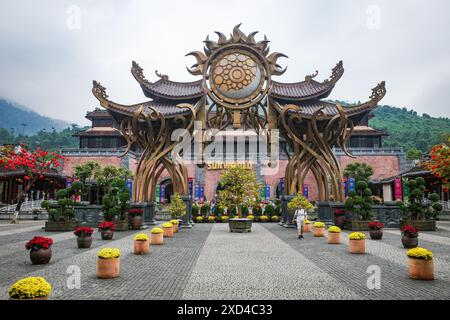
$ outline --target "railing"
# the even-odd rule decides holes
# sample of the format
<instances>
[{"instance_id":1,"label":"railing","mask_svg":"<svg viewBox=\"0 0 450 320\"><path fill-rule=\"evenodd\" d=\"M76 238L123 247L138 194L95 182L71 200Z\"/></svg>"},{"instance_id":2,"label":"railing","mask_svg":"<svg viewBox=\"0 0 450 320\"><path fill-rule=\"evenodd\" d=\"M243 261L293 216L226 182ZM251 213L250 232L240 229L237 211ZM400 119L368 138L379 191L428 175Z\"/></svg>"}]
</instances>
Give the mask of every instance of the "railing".
<instances>
[{"instance_id":1,"label":"railing","mask_svg":"<svg viewBox=\"0 0 450 320\"><path fill-rule=\"evenodd\" d=\"M29 201L24 201L21 207L20 212L32 212L37 209L39 210L41 209L41 205L43 200L33 200ZM15 204L11 204L4 207L0 208L0 214L8 213L12 213L16 210L17 203Z\"/></svg>"},{"instance_id":2,"label":"railing","mask_svg":"<svg viewBox=\"0 0 450 320\"><path fill-rule=\"evenodd\" d=\"M116 156L120 155L124 153L126 149L122 148L117 149L113 148L114 149L102 148L63 148L65 149L61 149L61 153L66 156ZM130 154L137 156L141 154L139 153L131 151L130 150Z\"/></svg>"},{"instance_id":3,"label":"railing","mask_svg":"<svg viewBox=\"0 0 450 320\"><path fill-rule=\"evenodd\" d=\"M403 148L348 148L348 150L351 154L356 155L388 155L393 155L404 154L404 152ZM339 148L335 148L334 146L333 151L336 155L344 155L344 152Z\"/></svg>"}]
</instances>

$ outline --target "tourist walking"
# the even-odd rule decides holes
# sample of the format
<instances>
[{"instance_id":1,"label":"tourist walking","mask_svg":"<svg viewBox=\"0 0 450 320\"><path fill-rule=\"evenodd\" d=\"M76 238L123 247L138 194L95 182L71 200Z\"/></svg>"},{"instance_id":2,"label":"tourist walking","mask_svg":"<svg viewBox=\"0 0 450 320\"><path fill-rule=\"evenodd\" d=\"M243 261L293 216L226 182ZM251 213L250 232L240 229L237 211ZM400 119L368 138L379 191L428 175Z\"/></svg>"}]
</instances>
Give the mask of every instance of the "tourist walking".
<instances>
[{"instance_id":1,"label":"tourist walking","mask_svg":"<svg viewBox=\"0 0 450 320\"><path fill-rule=\"evenodd\" d=\"M303 237L304 223L307 218L307 212L304 208L300 206L295 212L292 222L297 224L298 236L299 239L301 239L305 237Z\"/></svg>"}]
</instances>

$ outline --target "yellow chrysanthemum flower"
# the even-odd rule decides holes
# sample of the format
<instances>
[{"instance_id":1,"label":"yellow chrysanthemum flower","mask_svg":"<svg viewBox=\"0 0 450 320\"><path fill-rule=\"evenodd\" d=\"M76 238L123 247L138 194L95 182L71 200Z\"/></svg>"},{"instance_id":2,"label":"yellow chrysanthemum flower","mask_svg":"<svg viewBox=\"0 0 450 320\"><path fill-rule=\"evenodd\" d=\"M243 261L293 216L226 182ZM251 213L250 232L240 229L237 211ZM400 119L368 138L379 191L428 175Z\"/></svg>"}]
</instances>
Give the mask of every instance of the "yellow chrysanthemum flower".
<instances>
[{"instance_id":1,"label":"yellow chrysanthemum flower","mask_svg":"<svg viewBox=\"0 0 450 320\"><path fill-rule=\"evenodd\" d=\"M121 253L119 249L117 248L103 248L105 249L101 249L97 254L98 257L102 259L108 259L119 258Z\"/></svg>"},{"instance_id":2,"label":"yellow chrysanthemum flower","mask_svg":"<svg viewBox=\"0 0 450 320\"><path fill-rule=\"evenodd\" d=\"M197 216L196 219L197 222L202 222L203 220L203 216Z\"/></svg>"},{"instance_id":3,"label":"yellow chrysanthemum flower","mask_svg":"<svg viewBox=\"0 0 450 320\"><path fill-rule=\"evenodd\" d=\"M172 223L174 225L178 225L179 223L179 221L174 219L169 221L171 222L169 223Z\"/></svg>"},{"instance_id":4,"label":"yellow chrysanthemum flower","mask_svg":"<svg viewBox=\"0 0 450 320\"><path fill-rule=\"evenodd\" d=\"M340 233L341 231L341 229L339 227L335 226L331 226L328 228L328 232L333 233Z\"/></svg>"},{"instance_id":5,"label":"yellow chrysanthemum flower","mask_svg":"<svg viewBox=\"0 0 450 320\"><path fill-rule=\"evenodd\" d=\"M248 215L247 218L251 220L254 220L254 216L252 215Z\"/></svg>"},{"instance_id":6,"label":"yellow chrysanthemum flower","mask_svg":"<svg viewBox=\"0 0 450 320\"><path fill-rule=\"evenodd\" d=\"M159 228L153 228L151 231L152 234L155 234L164 233L163 229Z\"/></svg>"},{"instance_id":7,"label":"yellow chrysanthemum flower","mask_svg":"<svg viewBox=\"0 0 450 320\"><path fill-rule=\"evenodd\" d=\"M143 233L138 233L140 234L136 234L134 238L135 241L147 241L149 240L149 236L147 234Z\"/></svg>"},{"instance_id":8,"label":"yellow chrysanthemum flower","mask_svg":"<svg viewBox=\"0 0 450 320\"><path fill-rule=\"evenodd\" d=\"M165 228L172 228L173 226L173 224L169 222L167 222L163 224L162 227Z\"/></svg>"},{"instance_id":9,"label":"yellow chrysanthemum flower","mask_svg":"<svg viewBox=\"0 0 450 320\"><path fill-rule=\"evenodd\" d=\"M315 227L313 228L323 228L325 227L325 223L321 222L315 222L313 226Z\"/></svg>"},{"instance_id":10,"label":"yellow chrysanthemum flower","mask_svg":"<svg viewBox=\"0 0 450 320\"><path fill-rule=\"evenodd\" d=\"M42 277L27 277L16 282L8 289L8 293L11 298L16 299L31 299L45 297L49 296L52 290L52 286Z\"/></svg>"},{"instance_id":11,"label":"yellow chrysanthemum flower","mask_svg":"<svg viewBox=\"0 0 450 320\"><path fill-rule=\"evenodd\" d=\"M352 240L365 240L366 238L365 234L360 232L354 232L350 234L349 235L349 239Z\"/></svg>"},{"instance_id":12,"label":"yellow chrysanthemum flower","mask_svg":"<svg viewBox=\"0 0 450 320\"><path fill-rule=\"evenodd\" d=\"M304 223L307 224L311 224L311 221L309 220L305 220Z\"/></svg>"},{"instance_id":13,"label":"yellow chrysanthemum flower","mask_svg":"<svg viewBox=\"0 0 450 320\"><path fill-rule=\"evenodd\" d=\"M418 248L414 248L407 251L407 256L411 258L418 259L430 260L433 259L433 253L430 251L426 249L421 247L416 247Z\"/></svg>"}]
</instances>

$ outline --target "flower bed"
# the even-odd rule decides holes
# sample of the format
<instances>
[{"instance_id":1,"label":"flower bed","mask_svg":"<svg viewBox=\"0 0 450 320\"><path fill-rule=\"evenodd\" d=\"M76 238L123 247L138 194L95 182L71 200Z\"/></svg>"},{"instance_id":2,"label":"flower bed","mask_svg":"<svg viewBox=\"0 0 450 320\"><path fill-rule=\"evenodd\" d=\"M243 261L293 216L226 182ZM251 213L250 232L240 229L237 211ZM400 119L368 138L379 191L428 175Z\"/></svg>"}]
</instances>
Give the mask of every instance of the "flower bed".
<instances>
[{"instance_id":1,"label":"flower bed","mask_svg":"<svg viewBox=\"0 0 450 320\"><path fill-rule=\"evenodd\" d=\"M28 277L18 281L9 288L8 291L10 298L15 299L28 299L45 298L49 296L53 287L42 277Z\"/></svg>"}]
</instances>

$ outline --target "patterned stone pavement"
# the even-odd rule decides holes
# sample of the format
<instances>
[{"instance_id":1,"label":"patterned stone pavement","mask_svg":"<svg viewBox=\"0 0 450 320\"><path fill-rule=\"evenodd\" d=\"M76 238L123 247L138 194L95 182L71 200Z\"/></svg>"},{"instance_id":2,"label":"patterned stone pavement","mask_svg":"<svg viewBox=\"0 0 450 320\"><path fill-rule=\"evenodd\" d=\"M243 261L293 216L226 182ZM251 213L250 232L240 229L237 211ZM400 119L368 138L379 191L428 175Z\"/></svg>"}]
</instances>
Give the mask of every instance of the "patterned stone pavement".
<instances>
[{"instance_id":1,"label":"patterned stone pavement","mask_svg":"<svg viewBox=\"0 0 450 320\"><path fill-rule=\"evenodd\" d=\"M438 222L439 230L435 232L421 232L420 245L434 251L437 280L433 281L417 281L408 278L406 251L401 245L399 230L386 230L381 241L366 240L366 255L353 255L348 252L347 231L342 234L343 243L339 245L328 245L325 238L314 238L310 233L302 240L297 239L295 230L284 228L272 223L254 224L252 232L247 234L230 233L226 224L197 224L192 230L183 230L172 239L165 239L165 245L151 247L151 254L144 256L135 256L132 252L134 231L116 232L112 241L102 241L98 232L94 232L94 240L91 249L78 249L72 232L46 233L42 230L43 222L35 221L13 225L0 224L0 299L7 299L7 288L18 279L28 276L44 276L54 287L51 299L248 299L450 299L450 222ZM122 250L120 278L105 280L97 279L95 275L97 250L104 247L117 247ZM25 242L37 235L51 236L55 242L52 248L53 256L50 264L43 266L32 266L24 246ZM381 271L380 289L368 289L367 282L374 268ZM82 288L70 288L70 281L79 269ZM148 229L139 232L149 233Z\"/></svg>"}]
</instances>

